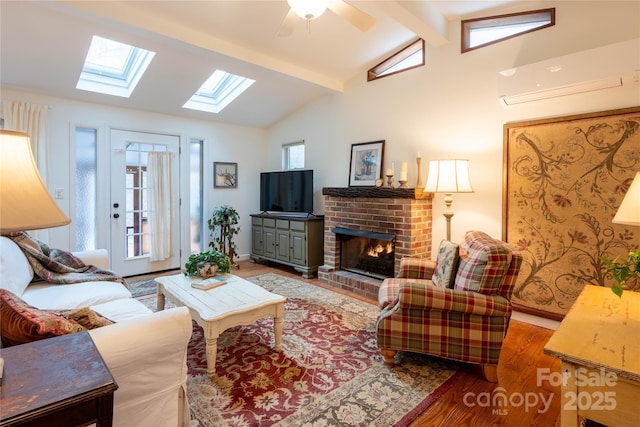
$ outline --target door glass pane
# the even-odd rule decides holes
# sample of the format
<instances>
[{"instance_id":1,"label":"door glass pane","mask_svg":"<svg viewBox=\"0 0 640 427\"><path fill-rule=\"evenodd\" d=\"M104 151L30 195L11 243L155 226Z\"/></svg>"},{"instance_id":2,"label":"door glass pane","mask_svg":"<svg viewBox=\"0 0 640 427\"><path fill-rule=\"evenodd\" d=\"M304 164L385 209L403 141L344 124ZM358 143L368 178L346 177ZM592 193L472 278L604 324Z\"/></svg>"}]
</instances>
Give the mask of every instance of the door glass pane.
<instances>
[{"instance_id":1,"label":"door glass pane","mask_svg":"<svg viewBox=\"0 0 640 427\"><path fill-rule=\"evenodd\" d=\"M97 134L96 129L76 128L75 149L75 216L74 220L76 245L75 250L79 251L96 249L97 223Z\"/></svg>"},{"instance_id":2,"label":"door glass pane","mask_svg":"<svg viewBox=\"0 0 640 427\"><path fill-rule=\"evenodd\" d=\"M166 146L160 145L129 143L126 150L126 163L125 196L126 236L127 247L126 253L127 258L146 256L150 255L150 242L148 225L147 180L147 167L148 151L167 151Z\"/></svg>"}]
</instances>

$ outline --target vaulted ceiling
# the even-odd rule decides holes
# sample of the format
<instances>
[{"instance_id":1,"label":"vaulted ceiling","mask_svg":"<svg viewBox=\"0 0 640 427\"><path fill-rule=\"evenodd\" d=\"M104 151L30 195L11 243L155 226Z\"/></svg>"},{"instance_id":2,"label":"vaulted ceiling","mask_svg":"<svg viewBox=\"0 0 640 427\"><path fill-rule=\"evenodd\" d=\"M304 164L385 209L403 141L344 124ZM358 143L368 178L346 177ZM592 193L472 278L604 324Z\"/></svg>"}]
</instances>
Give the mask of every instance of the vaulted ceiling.
<instances>
[{"instance_id":1,"label":"vaulted ceiling","mask_svg":"<svg viewBox=\"0 0 640 427\"><path fill-rule=\"evenodd\" d=\"M492 12L508 4L520 3L518 10L526 10L525 3L541 3L516 1L347 1L376 19L376 24L364 33L330 10L308 24L300 18L288 38L279 36L278 32L289 9L286 0L256 1L22 1L1 0L0 5L0 80L2 87L57 97L211 121L265 128L319 97L343 91L346 82L355 77L366 78L366 71L406 44L421 36L432 47L448 43L448 21ZM156 56L132 96L127 99L83 91L75 88L92 35L101 36L156 52ZM216 68L255 79L256 83L220 113L212 114L181 108L185 102Z\"/></svg>"}]
</instances>

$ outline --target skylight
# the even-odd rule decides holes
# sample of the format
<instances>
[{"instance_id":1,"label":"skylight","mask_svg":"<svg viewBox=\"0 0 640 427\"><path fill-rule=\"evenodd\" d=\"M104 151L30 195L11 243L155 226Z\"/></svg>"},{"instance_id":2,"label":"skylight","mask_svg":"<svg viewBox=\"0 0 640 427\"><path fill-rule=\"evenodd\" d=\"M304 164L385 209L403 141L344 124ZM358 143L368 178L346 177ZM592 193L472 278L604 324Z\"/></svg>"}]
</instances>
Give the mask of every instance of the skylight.
<instances>
[{"instance_id":1,"label":"skylight","mask_svg":"<svg viewBox=\"0 0 640 427\"><path fill-rule=\"evenodd\" d=\"M207 112L218 113L228 105L255 82L255 80L232 74L217 69L183 106L185 108Z\"/></svg>"},{"instance_id":2,"label":"skylight","mask_svg":"<svg viewBox=\"0 0 640 427\"><path fill-rule=\"evenodd\" d=\"M140 80L154 56L156 52L153 52L93 35L91 44L79 79L76 88L89 91L124 97L129 97Z\"/></svg>"}]
</instances>

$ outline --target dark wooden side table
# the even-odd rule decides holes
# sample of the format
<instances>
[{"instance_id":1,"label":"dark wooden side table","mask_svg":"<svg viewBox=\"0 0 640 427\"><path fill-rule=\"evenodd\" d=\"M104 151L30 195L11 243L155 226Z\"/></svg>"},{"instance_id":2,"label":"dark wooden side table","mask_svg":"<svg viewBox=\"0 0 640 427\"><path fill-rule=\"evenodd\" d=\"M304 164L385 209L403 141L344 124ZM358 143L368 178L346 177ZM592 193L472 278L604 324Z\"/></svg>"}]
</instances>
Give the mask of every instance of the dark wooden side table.
<instances>
[{"instance_id":1,"label":"dark wooden side table","mask_svg":"<svg viewBox=\"0 0 640 427\"><path fill-rule=\"evenodd\" d=\"M113 409L113 394L118 387L87 331L47 339L17 346L1 349L0 353L4 361L4 373L0 390L0 426L40 426L55 427L84 426L94 423L101 427L112 427Z\"/></svg>"}]
</instances>

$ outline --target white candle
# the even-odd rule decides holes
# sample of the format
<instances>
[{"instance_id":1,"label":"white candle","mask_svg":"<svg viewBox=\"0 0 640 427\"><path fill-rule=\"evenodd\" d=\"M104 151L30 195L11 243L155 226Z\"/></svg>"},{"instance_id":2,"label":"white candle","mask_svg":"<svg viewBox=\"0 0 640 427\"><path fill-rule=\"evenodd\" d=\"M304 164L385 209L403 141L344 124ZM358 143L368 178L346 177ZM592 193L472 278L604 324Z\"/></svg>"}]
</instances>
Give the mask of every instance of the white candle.
<instances>
[{"instance_id":1,"label":"white candle","mask_svg":"<svg viewBox=\"0 0 640 427\"><path fill-rule=\"evenodd\" d=\"M421 158L421 155L419 151L417 154L418 159L419 158Z\"/></svg>"},{"instance_id":2,"label":"white candle","mask_svg":"<svg viewBox=\"0 0 640 427\"><path fill-rule=\"evenodd\" d=\"M386 175L395 175L394 169L395 170L394 164L393 162L390 168L387 168Z\"/></svg>"},{"instance_id":3,"label":"white candle","mask_svg":"<svg viewBox=\"0 0 640 427\"><path fill-rule=\"evenodd\" d=\"M407 172L406 170L402 170L400 174L400 181L406 181L407 179Z\"/></svg>"},{"instance_id":4,"label":"white candle","mask_svg":"<svg viewBox=\"0 0 640 427\"><path fill-rule=\"evenodd\" d=\"M401 172L405 172L406 174L407 170L407 162L403 162L402 161Z\"/></svg>"}]
</instances>

